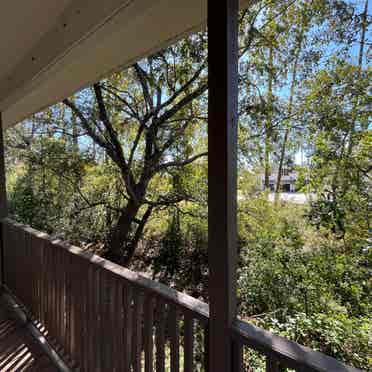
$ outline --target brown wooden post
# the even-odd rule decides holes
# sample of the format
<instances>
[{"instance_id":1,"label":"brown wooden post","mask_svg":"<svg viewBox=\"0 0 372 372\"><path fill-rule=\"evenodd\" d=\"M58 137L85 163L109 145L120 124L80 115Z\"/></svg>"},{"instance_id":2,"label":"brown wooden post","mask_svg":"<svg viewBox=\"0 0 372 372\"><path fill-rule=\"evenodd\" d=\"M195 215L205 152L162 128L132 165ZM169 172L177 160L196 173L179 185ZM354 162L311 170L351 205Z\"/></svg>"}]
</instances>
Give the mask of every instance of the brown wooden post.
<instances>
[{"instance_id":1,"label":"brown wooden post","mask_svg":"<svg viewBox=\"0 0 372 372\"><path fill-rule=\"evenodd\" d=\"M7 216L7 202L6 191L5 164L4 143L3 130L2 119L2 115L0 111L0 257L1 261L0 266L1 273L0 271L1 284L5 283L4 282L4 269L3 234L3 228L1 220Z\"/></svg>"},{"instance_id":2,"label":"brown wooden post","mask_svg":"<svg viewBox=\"0 0 372 372\"><path fill-rule=\"evenodd\" d=\"M238 94L238 0L222 0L218 2L212 0L208 0L209 63L209 124L208 128L209 156L208 184L209 190L208 202L209 206L209 246L208 250L210 275L209 282L210 315L209 346L209 371L218 371L229 372L233 370L233 354L232 327L236 317L236 277L237 255L237 217L236 213L237 183L237 128Z\"/></svg>"},{"instance_id":3,"label":"brown wooden post","mask_svg":"<svg viewBox=\"0 0 372 372\"><path fill-rule=\"evenodd\" d=\"M2 118L1 111L0 114L0 219L1 219L7 216L7 206L5 176L5 169L4 144L3 131Z\"/></svg>"}]
</instances>

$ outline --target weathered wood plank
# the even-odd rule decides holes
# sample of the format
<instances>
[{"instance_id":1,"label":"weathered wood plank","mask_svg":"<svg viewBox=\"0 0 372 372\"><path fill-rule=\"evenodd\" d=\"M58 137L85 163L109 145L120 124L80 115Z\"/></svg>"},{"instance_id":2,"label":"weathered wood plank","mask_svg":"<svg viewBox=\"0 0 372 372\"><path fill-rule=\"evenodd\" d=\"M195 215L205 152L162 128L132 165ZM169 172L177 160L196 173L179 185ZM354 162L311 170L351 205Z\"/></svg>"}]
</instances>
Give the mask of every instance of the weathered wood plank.
<instances>
[{"instance_id":1,"label":"weathered wood plank","mask_svg":"<svg viewBox=\"0 0 372 372\"><path fill-rule=\"evenodd\" d=\"M190 314L189 313L185 313L184 318L184 371L187 372L193 372L194 364L194 320Z\"/></svg>"},{"instance_id":2,"label":"weathered wood plank","mask_svg":"<svg viewBox=\"0 0 372 372\"><path fill-rule=\"evenodd\" d=\"M166 315L165 313L166 309L165 304L162 300L157 298L156 301L157 304L156 309L156 330L155 334L156 354L156 372L165 372L165 337L166 319Z\"/></svg>"},{"instance_id":3,"label":"weathered wood plank","mask_svg":"<svg viewBox=\"0 0 372 372\"><path fill-rule=\"evenodd\" d=\"M244 372L243 353L243 346L242 344L235 341L233 347L233 371L236 372Z\"/></svg>"},{"instance_id":4,"label":"weathered wood plank","mask_svg":"<svg viewBox=\"0 0 372 372\"><path fill-rule=\"evenodd\" d=\"M115 355L115 371L123 371L124 367L124 359L123 355L124 337L123 322L124 318L123 307L123 286L121 282L116 278L113 279L114 287L114 304L113 309L114 313L113 316L113 326L115 330L113 334L114 340L113 355Z\"/></svg>"},{"instance_id":5,"label":"weathered wood plank","mask_svg":"<svg viewBox=\"0 0 372 372\"><path fill-rule=\"evenodd\" d=\"M280 365L277 360L274 359L270 357L267 357L266 360L266 372L283 372L283 371L280 367Z\"/></svg>"},{"instance_id":6,"label":"weathered wood plank","mask_svg":"<svg viewBox=\"0 0 372 372\"><path fill-rule=\"evenodd\" d=\"M101 271L100 268L95 268L94 274L95 282L94 280L95 294L94 312L96 315L96 320L94 324L95 330L95 351L100 350L101 340L101 324L102 318L101 320L100 305L100 294L101 290L100 281L100 275ZM95 371L102 371L102 356L101 352L95 352Z\"/></svg>"},{"instance_id":7,"label":"weathered wood plank","mask_svg":"<svg viewBox=\"0 0 372 372\"><path fill-rule=\"evenodd\" d=\"M203 361L204 365L204 369L205 371L209 371L209 325L207 324L208 325L204 325L204 359Z\"/></svg>"},{"instance_id":8,"label":"weathered wood plank","mask_svg":"<svg viewBox=\"0 0 372 372\"><path fill-rule=\"evenodd\" d=\"M134 293L133 324L133 350L132 354L133 364L133 368L134 372L141 372L142 356L142 335L143 313L143 294L137 291Z\"/></svg>"},{"instance_id":9,"label":"weathered wood plank","mask_svg":"<svg viewBox=\"0 0 372 372\"><path fill-rule=\"evenodd\" d=\"M94 299L95 289L94 284L93 269L92 265L88 265L87 270L88 271L87 276L87 310L86 314L87 318L87 332L86 336L87 350L87 371L94 371L95 366L94 359L94 355L96 351L94 344L95 337L94 328L95 318L96 318L94 310Z\"/></svg>"},{"instance_id":10,"label":"weathered wood plank","mask_svg":"<svg viewBox=\"0 0 372 372\"><path fill-rule=\"evenodd\" d=\"M145 362L145 372L153 372L153 366L154 358L153 360L154 352L154 343L153 339L154 335L153 333L154 321L154 300L153 296L147 296L145 303L145 308L144 331L144 340Z\"/></svg>"},{"instance_id":11,"label":"weathered wood plank","mask_svg":"<svg viewBox=\"0 0 372 372\"><path fill-rule=\"evenodd\" d=\"M238 80L238 0L222 0L216 8L214 0L208 0L208 63L209 89L208 122L208 222L209 237L208 246L209 270L210 334L209 370L213 372L218 370L228 372L232 371L232 338L231 329L236 317L236 279L237 257L237 162Z\"/></svg>"},{"instance_id":12,"label":"weathered wood plank","mask_svg":"<svg viewBox=\"0 0 372 372\"><path fill-rule=\"evenodd\" d=\"M179 350L180 346L179 335L179 315L176 307L172 306L171 305L168 313L169 321L170 342L171 356L171 372L179 372L180 366L180 355Z\"/></svg>"},{"instance_id":13,"label":"weathered wood plank","mask_svg":"<svg viewBox=\"0 0 372 372\"><path fill-rule=\"evenodd\" d=\"M131 372L131 364L132 360L131 356L132 350L132 325L133 327L132 320L132 290L131 286L127 285L124 289L124 299L123 303L124 319L124 351L123 349L124 355L124 372Z\"/></svg>"}]
</instances>

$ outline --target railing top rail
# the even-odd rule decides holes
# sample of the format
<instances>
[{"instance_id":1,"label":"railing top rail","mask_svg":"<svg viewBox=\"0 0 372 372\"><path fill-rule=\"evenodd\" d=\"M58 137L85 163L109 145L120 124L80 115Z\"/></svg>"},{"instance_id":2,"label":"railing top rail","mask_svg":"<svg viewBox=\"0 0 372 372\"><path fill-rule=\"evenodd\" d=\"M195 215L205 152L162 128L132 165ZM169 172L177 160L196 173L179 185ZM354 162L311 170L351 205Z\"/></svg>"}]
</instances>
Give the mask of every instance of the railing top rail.
<instances>
[{"instance_id":1,"label":"railing top rail","mask_svg":"<svg viewBox=\"0 0 372 372\"><path fill-rule=\"evenodd\" d=\"M144 291L150 293L176 305L181 309L192 312L193 316L203 322L207 322L209 317L209 306L205 303L186 294L177 291L161 283L151 280L140 274L132 271L105 259L59 239L54 239L49 235L25 225L19 223L9 218L5 218L2 222L21 229L34 236L41 239L46 240L54 246L62 248L71 254L88 261L94 265L108 271Z\"/></svg>"},{"instance_id":2,"label":"railing top rail","mask_svg":"<svg viewBox=\"0 0 372 372\"><path fill-rule=\"evenodd\" d=\"M360 372L360 370L346 365L333 358L292 341L284 337L278 336L270 332L258 327L244 321L238 320L235 325L234 336L240 343L249 347L257 351L282 363L286 367L301 371L338 372Z\"/></svg>"},{"instance_id":3,"label":"railing top rail","mask_svg":"<svg viewBox=\"0 0 372 372\"><path fill-rule=\"evenodd\" d=\"M361 370L347 366L333 358L311 349L300 345L283 337L278 336L244 321L237 320L233 330L233 335L235 339L240 345L244 345L259 352L260 353L279 362L284 366L295 369L299 371L338 372L356 372ZM186 294L181 293L162 284L149 279L138 273L133 272L98 256L83 250L59 239L53 239L50 235L38 231L32 228L16 222L8 218L0 220L4 224L20 229L37 238L47 241L53 246L63 249L72 255L80 258L104 270L106 270L141 290L155 296L161 297L162 299L175 305L184 311L191 313L193 318L198 319L207 324L209 317L209 305Z\"/></svg>"}]
</instances>

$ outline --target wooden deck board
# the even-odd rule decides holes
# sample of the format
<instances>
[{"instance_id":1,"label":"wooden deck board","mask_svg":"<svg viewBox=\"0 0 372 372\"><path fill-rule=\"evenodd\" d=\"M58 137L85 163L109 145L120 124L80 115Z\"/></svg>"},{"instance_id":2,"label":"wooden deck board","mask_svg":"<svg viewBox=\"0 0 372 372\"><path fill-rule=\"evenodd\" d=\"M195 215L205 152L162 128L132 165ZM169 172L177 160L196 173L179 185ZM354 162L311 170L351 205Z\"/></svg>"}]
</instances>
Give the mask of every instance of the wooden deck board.
<instances>
[{"instance_id":1,"label":"wooden deck board","mask_svg":"<svg viewBox=\"0 0 372 372\"><path fill-rule=\"evenodd\" d=\"M20 371L29 372L34 371L40 372L47 371L53 372L57 370L47 356L43 354L43 353L23 326L12 319L8 311L0 306L0 372L13 372Z\"/></svg>"}]
</instances>

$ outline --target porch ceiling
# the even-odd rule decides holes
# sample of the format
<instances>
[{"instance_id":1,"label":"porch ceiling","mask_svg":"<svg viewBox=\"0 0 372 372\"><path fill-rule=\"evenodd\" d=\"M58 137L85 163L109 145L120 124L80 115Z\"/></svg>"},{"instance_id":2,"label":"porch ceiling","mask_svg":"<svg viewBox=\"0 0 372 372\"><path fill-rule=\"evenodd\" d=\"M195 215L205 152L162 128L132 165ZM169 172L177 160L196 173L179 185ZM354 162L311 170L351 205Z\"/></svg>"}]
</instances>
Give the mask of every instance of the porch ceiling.
<instances>
[{"instance_id":1,"label":"porch ceiling","mask_svg":"<svg viewBox=\"0 0 372 372\"><path fill-rule=\"evenodd\" d=\"M206 0L47 0L2 0L1 4L0 23L0 110L3 114L3 125L7 127L60 100L118 68L127 66L140 58L173 42L178 38L201 27L206 18Z\"/></svg>"}]
</instances>

